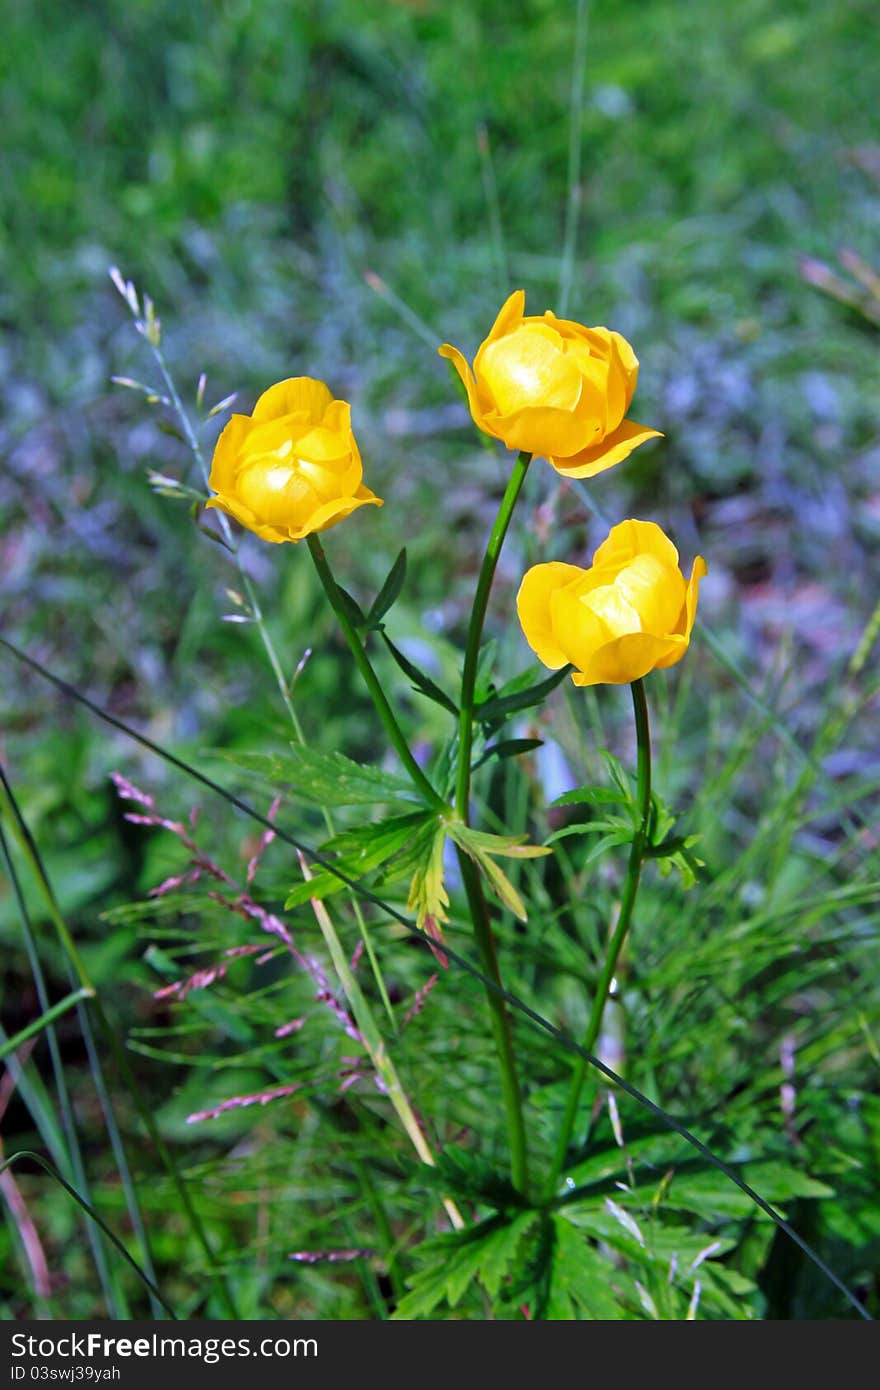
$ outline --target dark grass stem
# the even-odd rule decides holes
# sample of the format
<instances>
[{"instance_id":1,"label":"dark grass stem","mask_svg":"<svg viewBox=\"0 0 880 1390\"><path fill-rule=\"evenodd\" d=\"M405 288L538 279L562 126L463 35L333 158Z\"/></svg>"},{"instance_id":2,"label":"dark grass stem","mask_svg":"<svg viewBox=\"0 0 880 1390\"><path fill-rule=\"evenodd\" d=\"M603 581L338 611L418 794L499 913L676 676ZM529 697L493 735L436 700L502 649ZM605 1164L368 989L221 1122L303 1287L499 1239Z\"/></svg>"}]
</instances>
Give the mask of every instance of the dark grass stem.
<instances>
[{"instance_id":1,"label":"dark grass stem","mask_svg":"<svg viewBox=\"0 0 880 1390\"><path fill-rule=\"evenodd\" d=\"M56 1183L60 1185L115 1248L145 1285L151 1297L168 1315L173 1321L178 1319L170 1304L166 1302L155 1282L135 1261L123 1243L103 1220L91 1204L84 1199L44 1157L30 1150L19 1150L0 1163L0 1174L22 1160L27 1160L40 1166Z\"/></svg>"},{"instance_id":2,"label":"dark grass stem","mask_svg":"<svg viewBox=\"0 0 880 1390\"><path fill-rule=\"evenodd\" d=\"M366 651L348 613L318 536L312 532L307 538L308 547L320 581L337 619L381 721L392 744L409 776L429 807L445 814L451 809L432 785L415 759L367 655Z\"/></svg>"},{"instance_id":3,"label":"dark grass stem","mask_svg":"<svg viewBox=\"0 0 880 1390\"><path fill-rule=\"evenodd\" d=\"M630 927L648 843L651 808L651 753L649 716L643 681L639 679L631 684L637 739L637 800L639 823L633 837L620 909L597 983L591 1013L582 1044L582 1053L574 1065L571 1083L555 1148L548 1191L553 1194L563 1169L575 1126L588 1064L584 1054L591 1054L599 1037L613 979L619 957Z\"/></svg>"},{"instance_id":4,"label":"dark grass stem","mask_svg":"<svg viewBox=\"0 0 880 1390\"><path fill-rule=\"evenodd\" d=\"M770 1220L792 1240L818 1270L833 1284L862 1319L874 1320L865 1306L813 1248L778 1211L691 1130L596 1056L591 1054L538 1011L485 974L479 967L448 944L443 945L449 961L491 992L499 994L506 1004L550 1037L563 1049L582 1059L669 1130L681 1138L750 1199ZM1 635L0 646L63 694L195 782L214 793L255 822L275 832L277 838L333 874L352 891L399 923L413 939L432 949L437 943L396 907L345 873L324 855L273 822L253 806L142 733L123 722Z\"/></svg>"}]
</instances>

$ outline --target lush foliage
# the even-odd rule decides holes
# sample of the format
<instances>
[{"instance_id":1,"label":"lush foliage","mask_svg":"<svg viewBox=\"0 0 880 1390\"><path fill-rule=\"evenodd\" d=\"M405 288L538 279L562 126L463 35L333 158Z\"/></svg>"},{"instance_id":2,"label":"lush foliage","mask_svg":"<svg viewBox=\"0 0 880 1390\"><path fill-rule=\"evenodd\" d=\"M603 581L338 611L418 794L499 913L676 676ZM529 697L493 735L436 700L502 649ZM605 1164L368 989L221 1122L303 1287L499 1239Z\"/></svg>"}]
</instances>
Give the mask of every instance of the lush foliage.
<instances>
[{"instance_id":1,"label":"lush foliage","mask_svg":"<svg viewBox=\"0 0 880 1390\"><path fill-rule=\"evenodd\" d=\"M588 1067L563 1188L532 1205L512 1178L493 1036L469 930L468 865L486 882L505 989L570 1039L585 1037L634 836L644 835L641 889L595 1050L608 1066L690 1129L789 1221L877 1314L878 1019L875 683L877 353L869 278L878 208L866 5L591 5L586 39L565 7L484 5L121 5L12 7L3 102L13 156L0 171L6 398L2 633L306 845L306 881L293 845L55 693L4 651L1 939L6 960L3 1155L35 1150L91 1204L179 1316L830 1317L853 1312L841 1293L736 1185L644 1105ZM586 485L533 465L501 557L472 694L474 828L456 826L459 862L395 757L335 623L357 634L432 784L454 799L461 655L479 564L512 464L482 447L436 348L446 337L474 352L507 290L526 282L535 307L619 328L643 358L636 412L667 436ZM652 515L711 570L686 659L648 679L656 757L649 817L640 804L626 691L577 689L533 665L514 616L517 587L531 564L587 564L612 521ZM326 537L338 612L327 604L305 546L244 545L237 558L205 538L225 534L197 504L203 489L173 392L209 454L231 390L250 405L271 380L310 373L353 402L367 478L387 504L357 512ZM2 1174L5 1315L158 1312L137 1273L49 1173L23 1158ZM553 1034L511 1006L532 1174L550 1173L574 1058ZM166 380L105 277L117 259L168 311ZM852 290L826 266L843 240ZM18 1036L54 1004L54 1030ZM328 863L374 896L356 899ZM586 77L571 88L572 40ZM109 392L111 373L146 389Z\"/></svg>"}]
</instances>

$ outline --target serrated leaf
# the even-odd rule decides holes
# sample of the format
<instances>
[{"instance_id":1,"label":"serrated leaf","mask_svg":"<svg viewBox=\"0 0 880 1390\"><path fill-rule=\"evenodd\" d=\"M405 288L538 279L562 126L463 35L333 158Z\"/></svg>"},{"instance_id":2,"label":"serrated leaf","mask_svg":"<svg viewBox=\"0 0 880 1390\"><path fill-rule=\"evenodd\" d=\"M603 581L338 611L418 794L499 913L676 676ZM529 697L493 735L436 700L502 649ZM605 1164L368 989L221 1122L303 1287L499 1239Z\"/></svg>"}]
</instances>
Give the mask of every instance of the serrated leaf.
<instances>
[{"instance_id":1,"label":"serrated leaf","mask_svg":"<svg viewBox=\"0 0 880 1390\"><path fill-rule=\"evenodd\" d=\"M325 806L365 805L421 802L420 794L405 780L375 767L358 763L337 752L327 753L300 745L293 745L289 754L222 751L220 755L228 761L253 773L274 786L289 787L298 796Z\"/></svg>"},{"instance_id":2,"label":"serrated leaf","mask_svg":"<svg viewBox=\"0 0 880 1390\"><path fill-rule=\"evenodd\" d=\"M579 804L630 804L631 798L620 792L594 785L589 785L574 789L565 793L550 803L551 806L556 807Z\"/></svg>"},{"instance_id":3,"label":"serrated leaf","mask_svg":"<svg viewBox=\"0 0 880 1390\"><path fill-rule=\"evenodd\" d=\"M484 723L492 723L506 718L511 714L538 704L560 684L571 671L571 666L567 665L546 679L536 684L530 685L524 689L503 691L478 705L475 711L475 718Z\"/></svg>"},{"instance_id":4,"label":"serrated leaf","mask_svg":"<svg viewBox=\"0 0 880 1390\"><path fill-rule=\"evenodd\" d=\"M335 855L334 866L349 879L357 880L384 864L424 825L425 815L417 812L410 815L386 819L371 825L359 827L342 833L321 848L328 856ZM312 879L293 886L285 902L285 908L290 909L315 899L322 899L345 888L346 884L339 876L323 866L315 866Z\"/></svg>"},{"instance_id":5,"label":"serrated leaf","mask_svg":"<svg viewBox=\"0 0 880 1390\"><path fill-rule=\"evenodd\" d=\"M454 821L449 824L449 834L465 850L480 850L492 855L521 859L543 857L552 852L545 846L539 846L528 843L526 835L512 836L502 836L478 830L461 822Z\"/></svg>"},{"instance_id":6,"label":"serrated leaf","mask_svg":"<svg viewBox=\"0 0 880 1390\"><path fill-rule=\"evenodd\" d=\"M378 626L384 616L393 605L400 593L405 579L407 562L407 548L403 547L397 557L367 615L367 622L369 627L373 628Z\"/></svg>"},{"instance_id":7,"label":"serrated leaf","mask_svg":"<svg viewBox=\"0 0 880 1390\"><path fill-rule=\"evenodd\" d=\"M454 841L477 865L502 903L521 921L527 921L527 912L520 896L505 874L494 861L493 855L521 859L540 857L552 852L546 847L527 844L524 836L498 836L476 830L458 821L453 821L448 826L448 834Z\"/></svg>"},{"instance_id":8,"label":"serrated leaf","mask_svg":"<svg viewBox=\"0 0 880 1390\"><path fill-rule=\"evenodd\" d=\"M559 1213L553 1218L554 1236L548 1296L543 1316L548 1320L570 1320L580 1315L592 1320L620 1320L625 1313L613 1290L610 1265L580 1233Z\"/></svg>"},{"instance_id":9,"label":"serrated leaf","mask_svg":"<svg viewBox=\"0 0 880 1390\"><path fill-rule=\"evenodd\" d=\"M447 920L449 900L444 881L443 854L447 830L444 823L438 823L435 815L429 838L425 837L412 877L407 902L407 911L416 913L419 928L432 927L438 938L440 925ZM445 957L440 963L445 965Z\"/></svg>"},{"instance_id":10,"label":"serrated leaf","mask_svg":"<svg viewBox=\"0 0 880 1390\"><path fill-rule=\"evenodd\" d=\"M392 1316L394 1320L408 1320L426 1317L445 1302L454 1309L475 1281L481 1282L492 1297L496 1296L524 1238L539 1218L538 1212L520 1212L510 1221L498 1214L465 1230L427 1242L421 1247L422 1253L431 1257L431 1263L412 1278L410 1292L401 1300Z\"/></svg>"},{"instance_id":11,"label":"serrated leaf","mask_svg":"<svg viewBox=\"0 0 880 1390\"><path fill-rule=\"evenodd\" d=\"M562 827L548 836L548 845L561 839L576 836L587 836L606 833L615 834L621 833L628 843L633 839L633 831L631 825L618 817L610 818L606 818L574 823Z\"/></svg>"},{"instance_id":12,"label":"serrated leaf","mask_svg":"<svg viewBox=\"0 0 880 1390\"><path fill-rule=\"evenodd\" d=\"M387 649L399 667L412 683L417 691L441 706L457 717L459 712L456 704L436 683L402 653L391 640L382 628L381 634Z\"/></svg>"},{"instance_id":13,"label":"serrated leaf","mask_svg":"<svg viewBox=\"0 0 880 1390\"><path fill-rule=\"evenodd\" d=\"M488 880L501 902L521 921L528 921L527 912L520 896L505 874L488 854L477 851L472 855Z\"/></svg>"}]
</instances>

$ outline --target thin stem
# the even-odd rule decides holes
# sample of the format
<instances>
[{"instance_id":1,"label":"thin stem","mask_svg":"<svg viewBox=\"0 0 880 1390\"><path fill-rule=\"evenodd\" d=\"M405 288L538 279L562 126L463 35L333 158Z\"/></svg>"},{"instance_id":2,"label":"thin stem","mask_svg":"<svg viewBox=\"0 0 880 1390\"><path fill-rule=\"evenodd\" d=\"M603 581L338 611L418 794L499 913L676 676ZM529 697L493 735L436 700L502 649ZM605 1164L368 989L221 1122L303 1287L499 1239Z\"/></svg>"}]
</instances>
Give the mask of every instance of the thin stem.
<instances>
[{"instance_id":1,"label":"thin stem","mask_svg":"<svg viewBox=\"0 0 880 1390\"><path fill-rule=\"evenodd\" d=\"M599 1036L612 982L620 953L629 930L647 848L651 807L651 755L649 719L643 681L637 680L631 684L637 737L637 802L639 813L639 824L633 836L621 905L597 984L590 1017L582 1045L583 1053L591 1054ZM549 1187L550 1196L554 1191L563 1167L573 1132L588 1064L585 1056L580 1055L574 1065L571 1084L554 1154Z\"/></svg>"},{"instance_id":2,"label":"thin stem","mask_svg":"<svg viewBox=\"0 0 880 1390\"><path fill-rule=\"evenodd\" d=\"M519 454L507 484L483 559L469 625L462 676L460 703L458 765L455 807L459 818L468 823L475 689L481 639L490 592L501 549L532 455L524 451Z\"/></svg>"},{"instance_id":3,"label":"thin stem","mask_svg":"<svg viewBox=\"0 0 880 1390\"><path fill-rule=\"evenodd\" d=\"M416 761L399 726L356 630L351 621L318 536L313 533L307 537L307 543L320 580L341 628L382 723L404 767L429 806L444 813L450 809L428 780Z\"/></svg>"},{"instance_id":4,"label":"thin stem","mask_svg":"<svg viewBox=\"0 0 880 1390\"><path fill-rule=\"evenodd\" d=\"M486 987L493 1036L499 1061L510 1151L511 1177L514 1187L525 1194L528 1187L528 1165L526 1136L521 1096L513 1048L511 1028L499 969L495 944L479 873L472 860L458 848L457 858L469 904L482 971L497 988Z\"/></svg>"},{"instance_id":5,"label":"thin stem","mask_svg":"<svg viewBox=\"0 0 880 1390\"><path fill-rule=\"evenodd\" d=\"M507 1123L512 1180L515 1187L525 1193L528 1181L527 1153L522 1101L515 1062L510 1024L488 910L478 872L470 859L457 849L458 860L468 900L474 932L483 971L498 989L485 988L500 1071ZM532 456L524 451L518 455L507 484L482 562L468 628L461 684L455 810L460 820L469 824L469 811L476 680L482 634L493 580L501 550Z\"/></svg>"}]
</instances>

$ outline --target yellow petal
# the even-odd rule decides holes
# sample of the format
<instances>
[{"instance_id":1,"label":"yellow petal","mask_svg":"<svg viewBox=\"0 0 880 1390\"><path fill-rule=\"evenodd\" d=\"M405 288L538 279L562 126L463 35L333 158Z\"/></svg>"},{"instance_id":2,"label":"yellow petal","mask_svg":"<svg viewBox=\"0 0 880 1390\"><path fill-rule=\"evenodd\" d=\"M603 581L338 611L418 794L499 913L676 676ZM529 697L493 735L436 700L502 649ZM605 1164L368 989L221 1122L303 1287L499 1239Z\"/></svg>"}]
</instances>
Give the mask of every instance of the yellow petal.
<instances>
[{"instance_id":1,"label":"yellow petal","mask_svg":"<svg viewBox=\"0 0 880 1390\"><path fill-rule=\"evenodd\" d=\"M702 556L697 556L693 563L690 579L687 586L683 618L683 644L680 650L672 654L670 658L662 660L657 663L657 669L662 669L672 665L680 659L689 644L690 638L694 624L698 600L699 582L708 572L706 563Z\"/></svg>"},{"instance_id":2,"label":"yellow petal","mask_svg":"<svg viewBox=\"0 0 880 1390\"><path fill-rule=\"evenodd\" d=\"M322 499L312 484L311 478L301 469L295 457L286 462L270 456L256 458L245 465L237 476L236 497L254 516L259 522L272 526L288 527L297 523L301 516L310 514Z\"/></svg>"},{"instance_id":3,"label":"yellow petal","mask_svg":"<svg viewBox=\"0 0 880 1390\"><path fill-rule=\"evenodd\" d=\"M527 641L542 663L555 670L567 663L569 659L556 638L551 621L550 600L554 592L581 579L587 573L579 567L552 561L532 567L524 576L516 601L519 620Z\"/></svg>"},{"instance_id":4,"label":"yellow petal","mask_svg":"<svg viewBox=\"0 0 880 1390\"><path fill-rule=\"evenodd\" d=\"M251 428L251 417L233 413L216 442L208 485L216 492L222 492L230 489L233 485L243 443Z\"/></svg>"},{"instance_id":5,"label":"yellow petal","mask_svg":"<svg viewBox=\"0 0 880 1390\"><path fill-rule=\"evenodd\" d=\"M324 382L308 377L294 377L275 384L260 396L252 413L253 421L262 422L298 412L304 412L312 423L320 423L327 408L333 400L332 394Z\"/></svg>"},{"instance_id":6,"label":"yellow petal","mask_svg":"<svg viewBox=\"0 0 880 1390\"><path fill-rule=\"evenodd\" d=\"M606 437L618 429L622 422L632 396L629 386L626 369L620 355L619 343L626 342L616 334L610 334L610 358L608 368Z\"/></svg>"},{"instance_id":7,"label":"yellow petal","mask_svg":"<svg viewBox=\"0 0 880 1390\"><path fill-rule=\"evenodd\" d=\"M259 522L248 509L235 498L224 496L213 497L206 505L206 509L211 508L222 510L246 528L263 539L275 543L290 540L286 530L277 527Z\"/></svg>"},{"instance_id":8,"label":"yellow petal","mask_svg":"<svg viewBox=\"0 0 880 1390\"><path fill-rule=\"evenodd\" d=\"M659 637L641 632L623 636L598 648L579 670L573 673L572 680L577 686L587 686L600 683L625 684L641 678L661 665L670 665L679 660L688 644L681 636Z\"/></svg>"},{"instance_id":9,"label":"yellow petal","mask_svg":"<svg viewBox=\"0 0 880 1390\"><path fill-rule=\"evenodd\" d=\"M591 594L585 598L579 596L580 583L575 583L557 589L550 595L550 607L552 631L559 648L578 670L583 670L593 659L597 650L606 645L614 634L605 620L605 615L598 612L590 604ZM638 626L638 616L631 609L624 623L625 627ZM613 619L623 617L609 611L607 615ZM601 605L603 588L598 591Z\"/></svg>"},{"instance_id":10,"label":"yellow petal","mask_svg":"<svg viewBox=\"0 0 880 1390\"><path fill-rule=\"evenodd\" d=\"M525 290L517 290L510 294L501 309L485 342L488 343L513 331L522 321L525 304Z\"/></svg>"},{"instance_id":11,"label":"yellow petal","mask_svg":"<svg viewBox=\"0 0 880 1390\"><path fill-rule=\"evenodd\" d=\"M380 506L384 505L383 500L379 498L363 485L354 496L342 498L327 503L317 508L299 525L290 527L286 539L297 541L312 533L328 529L351 514L356 509L366 504L370 504Z\"/></svg>"},{"instance_id":12,"label":"yellow petal","mask_svg":"<svg viewBox=\"0 0 880 1390\"><path fill-rule=\"evenodd\" d=\"M652 555L665 567L677 569L679 561L678 550L655 522L628 519L612 527L607 538L596 550L592 566L611 566L620 569L640 554Z\"/></svg>"},{"instance_id":13,"label":"yellow petal","mask_svg":"<svg viewBox=\"0 0 880 1390\"><path fill-rule=\"evenodd\" d=\"M629 342L621 335L613 331L609 334L613 344L613 353L623 372L625 381L626 401L626 409L628 409L637 385L639 370L639 362Z\"/></svg>"},{"instance_id":14,"label":"yellow petal","mask_svg":"<svg viewBox=\"0 0 880 1390\"><path fill-rule=\"evenodd\" d=\"M592 426L573 412L550 408L527 408L508 415L487 412L484 425L488 432L501 439L508 448L548 457L562 450L574 450L582 446Z\"/></svg>"},{"instance_id":15,"label":"yellow petal","mask_svg":"<svg viewBox=\"0 0 880 1390\"><path fill-rule=\"evenodd\" d=\"M581 396L582 376L574 362L563 353L550 336L524 325L512 333L490 342L483 350L475 366L477 380L491 398L499 415L510 415L526 408L543 407L572 411Z\"/></svg>"},{"instance_id":16,"label":"yellow petal","mask_svg":"<svg viewBox=\"0 0 880 1390\"><path fill-rule=\"evenodd\" d=\"M471 414L476 425L486 433L497 436L494 430L485 421L475 381L469 365L460 350L449 344L443 344L438 350L440 356L451 361L461 380L466 390Z\"/></svg>"},{"instance_id":17,"label":"yellow petal","mask_svg":"<svg viewBox=\"0 0 880 1390\"><path fill-rule=\"evenodd\" d=\"M599 444L584 448L572 455L563 455L559 450L548 460L562 476L581 478L594 476L622 461L636 448L651 438L662 437L660 432L625 419L615 431L607 436Z\"/></svg>"},{"instance_id":18,"label":"yellow petal","mask_svg":"<svg viewBox=\"0 0 880 1390\"><path fill-rule=\"evenodd\" d=\"M685 606L686 588L684 578L677 567L664 564L651 553L637 554L619 573L614 583L615 592L638 612L642 631L658 636L674 634Z\"/></svg>"}]
</instances>

